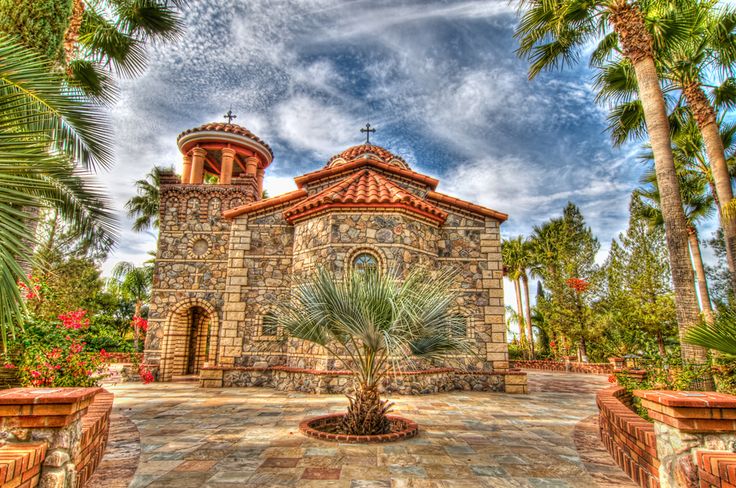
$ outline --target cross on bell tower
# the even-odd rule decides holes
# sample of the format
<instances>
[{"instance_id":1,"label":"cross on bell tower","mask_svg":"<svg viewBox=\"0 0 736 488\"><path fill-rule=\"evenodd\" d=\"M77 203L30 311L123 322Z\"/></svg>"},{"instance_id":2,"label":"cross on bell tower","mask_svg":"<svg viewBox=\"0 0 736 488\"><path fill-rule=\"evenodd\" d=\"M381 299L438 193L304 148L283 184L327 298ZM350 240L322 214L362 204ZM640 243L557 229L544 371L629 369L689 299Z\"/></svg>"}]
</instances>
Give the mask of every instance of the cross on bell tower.
<instances>
[{"instance_id":1,"label":"cross on bell tower","mask_svg":"<svg viewBox=\"0 0 736 488\"><path fill-rule=\"evenodd\" d=\"M367 123L365 128L360 129L361 133L366 133L366 144L370 144L370 134L376 132L376 128L371 128L371 124Z\"/></svg>"},{"instance_id":2,"label":"cross on bell tower","mask_svg":"<svg viewBox=\"0 0 736 488\"><path fill-rule=\"evenodd\" d=\"M231 109L228 110L228 111L223 117L227 119L228 120L228 124L231 124L233 119L237 118L237 115L233 114Z\"/></svg>"}]
</instances>

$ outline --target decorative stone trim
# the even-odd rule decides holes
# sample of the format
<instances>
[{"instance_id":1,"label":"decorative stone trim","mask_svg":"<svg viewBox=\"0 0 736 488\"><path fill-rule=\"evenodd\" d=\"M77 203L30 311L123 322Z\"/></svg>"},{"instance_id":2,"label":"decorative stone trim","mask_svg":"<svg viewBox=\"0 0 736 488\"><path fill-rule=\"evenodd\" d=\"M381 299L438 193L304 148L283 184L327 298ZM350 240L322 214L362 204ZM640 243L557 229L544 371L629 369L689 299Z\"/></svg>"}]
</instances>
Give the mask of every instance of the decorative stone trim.
<instances>
[{"instance_id":1,"label":"decorative stone trim","mask_svg":"<svg viewBox=\"0 0 736 488\"><path fill-rule=\"evenodd\" d=\"M187 247L187 258L201 260L205 259L212 253L213 247L213 243L211 237L206 234L197 234L189 239Z\"/></svg>"},{"instance_id":2,"label":"decorative stone trim","mask_svg":"<svg viewBox=\"0 0 736 488\"><path fill-rule=\"evenodd\" d=\"M403 417L392 415L386 415L391 422L399 427L397 431L392 433L375 435L354 435L340 434L325 432L321 429L335 425L346 415L342 414L330 414L304 420L300 423L299 430L305 435L311 437L329 441L333 441L347 443L378 443L393 442L411 438L417 435L419 428L417 423Z\"/></svg>"},{"instance_id":3,"label":"decorative stone trim","mask_svg":"<svg viewBox=\"0 0 736 488\"><path fill-rule=\"evenodd\" d=\"M527 369L550 371L562 371L575 373L596 374L612 374L614 370L612 363L588 363L568 361L540 360L514 360L510 362L511 367Z\"/></svg>"}]
</instances>

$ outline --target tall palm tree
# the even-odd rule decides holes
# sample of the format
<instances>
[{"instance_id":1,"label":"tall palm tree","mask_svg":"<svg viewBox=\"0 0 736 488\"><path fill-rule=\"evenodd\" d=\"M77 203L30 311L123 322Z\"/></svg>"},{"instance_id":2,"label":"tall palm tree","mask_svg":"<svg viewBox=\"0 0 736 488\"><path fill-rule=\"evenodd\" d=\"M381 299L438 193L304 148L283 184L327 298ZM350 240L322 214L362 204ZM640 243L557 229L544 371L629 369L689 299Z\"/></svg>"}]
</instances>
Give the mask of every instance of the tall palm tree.
<instances>
[{"instance_id":1,"label":"tall palm tree","mask_svg":"<svg viewBox=\"0 0 736 488\"><path fill-rule=\"evenodd\" d=\"M136 324L136 318L140 318L143 304L150 299L151 290L153 281L153 266L149 265L138 267L129 262L120 262L113 268L112 275L113 279L118 280L120 284L120 289L127 298L134 300L135 305L133 321L134 325L134 348L137 353L138 350L140 331Z\"/></svg>"},{"instance_id":2,"label":"tall palm tree","mask_svg":"<svg viewBox=\"0 0 736 488\"><path fill-rule=\"evenodd\" d=\"M533 357L533 337L531 329L529 300L528 291L528 280L527 269L531 263L530 247L524 240L523 236L518 236L515 238L502 241L502 258L507 277L514 283L517 303L517 314L519 322L520 339L523 347L528 348L531 357ZM522 283L524 287L526 299L526 305L524 307L522 291Z\"/></svg>"},{"instance_id":3,"label":"tall palm tree","mask_svg":"<svg viewBox=\"0 0 736 488\"><path fill-rule=\"evenodd\" d=\"M9 34L18 36L28 46L44 54L66 73L70 82L81 89L88 95L109 101L114 98L115 90L110 73L120 76L136 76L144 70L146 59L144 48L146 43L174 39L181 33L182 23L178 10L186 0L55 0L39 6L39 0L16 0L0 2L0 29Z\"/></svg>"},{"instance_id":4,"label":"tall palm tree","mask_svg":"<svg viewBox=\"0 0 736 488\"><path fill-rule=\"evenodd\" d=\"M63 80L40 56L7 37L0 36L0 331L4 347L9 336L14 337L22 321L24 307L17 282L27 281L24 270L28 263L36 264L31 250L35 241L33 220L38 208L56 208L72 229L81 236L102 232L108 235L114 234L115 226L100 189L92 181L90 172L112 161L108 149L111 145L110 132L102 112L66 88Z\"/></svg>"},{"instance_id":5,"label":"tall palm tree","mask_svg":"<svg viewBox=\"0 0 736 488\"><path fill-rule=\"evenodd\" d=\"M524 307L521 286L522 275L526 273L524 266L524 241L522 235L512 239L505 239L501 244L501 257L506 276L514 285L514 290L516 293L516 314L519 324L519 336L522 347L527 348L529 343L526 328L526 319L524 313Z\"/></svg>"},{"instance_id":6,"label":"tall palm tree","mask_svg":"<svg viewBox=\"0 0 736 488\"><path fill-rule=\"evenodd\" d=\"M457 297L454 287L458 273L452 271L433 274L422 268L412 271L403 281L396 272L385 274L374 271L356 270L342 279L322 268L293 289L291 299L276 303L278 324L292 337L315 343L323 347L353 373L354 390L349 399L348 411L340 428L345 434L368 435L387 433L391 427L386 415L392 405L380 398L379 387L388 374L412 358L437 359L453 354L469 352L467 340L459 332L464 327L462 319L453 312Z\"/></svg>"},{"instance_id":7,"label":"tall palm tree","mask_svg":"<svg viewBox=\"0 0 736 488\"><path fill-rule=\"evenodd\" d=\"M676 115L682 113L682 107L686 107L702 138L719 204L719 214L725 237L728 265L732 278L732 288L736 290L736 218L723 218L720 206L728 205L733 199L730 173L716 109L729 107L736 103L736 81L734 67L736 60L736 11L710 0L681 0L669 7L657 26L662 42L656 43L655 55L659 75L663 82L663 90ZM597 81L602 95L619 103L619 109L614 111L614 120L619 129L619 140L626 136L644 134L642 106L633 96L637 89L637 82L628 60L620 60L605 67ZM715 73L726 75L722 83L709 84L708 79L713 78ZM707 95L705 89L711 90L712 98Z\"/></svg>"},{"instance_id":8,"label":"tall palm tree","mask_svg":"<svg viewBox=\"0 0 736 488\"><path fill-rule=\"evenodd\" d=\"M714 210L714 197L707 192L707 184L705 179L700 173L684 170L679 171L680 179L680 188L687 218L689 234L689 244L694 269L699 291L701 310L706 321L710 323L713 319L713 311L710 298L697 228L699 223L710 218ZM664 225L659 203L659 194L656 183L656 177L652 171L648 171L642 178L642 182L645 186L636 190L635 193L643 198L643 205L639 210L644 217L648 219L651 225L659 227Z\"/></svg>"},{"instance_id":9,"label":"tall palm tree","mask_svg":"<svg viewBox=\"0 0 736 488\"><path fill-rule=\"evenodd\" d=\"M144 179L137 180L135 184L137 195L128 200L125 205L129 218L135 218L133 225L133 230L139 232L149 228L158 229L159 225L160 181L162 174L173 172L173 169L154 166Z\"/></svg>"},{"instance_id":10,"label":"tall palm tree","mask_svg":"<svg viewBox=\"0 0 736 488\"><path fill-rule=\"evenodd\" d=\"M647 28L643 11L656 2L645 0L521 0L520 5L521 19L515 35L520 41L519 54L531 61L530 74L532 78L544 69L562 66L576 62L585 48L603 35L603 45L617 46L622 56L630 61L637 80L638 91L653 152L675 291L678 322L681 336L698 321L699 317L693 274L688 249L687 222L683 210L671 146L667 109L659 81L654 56L654 39ZM682 353L686 360L700 362L706 361L705 349L683 344Z\"/></svg>"}]
</instances>

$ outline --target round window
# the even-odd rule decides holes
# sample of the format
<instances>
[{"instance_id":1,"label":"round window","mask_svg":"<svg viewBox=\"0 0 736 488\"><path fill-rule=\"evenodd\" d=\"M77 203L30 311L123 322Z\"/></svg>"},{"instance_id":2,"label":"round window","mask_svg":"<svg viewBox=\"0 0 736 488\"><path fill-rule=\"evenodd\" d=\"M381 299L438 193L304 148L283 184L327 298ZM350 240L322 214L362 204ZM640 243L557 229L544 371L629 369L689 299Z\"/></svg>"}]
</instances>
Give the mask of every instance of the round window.
<instances>
[{"instance_id":1,"label":"round window","mask_svg":"<svg viewBox=\"0 0 736 488\"><path fill-rule=\"evenodd\" d=\"M372 254L368 253L360 253L354 258L353 262L353 266L356 271L361 272L369 270L374 271L378 270L378 261L376 257Z\"/></svg>"}]
</instances>

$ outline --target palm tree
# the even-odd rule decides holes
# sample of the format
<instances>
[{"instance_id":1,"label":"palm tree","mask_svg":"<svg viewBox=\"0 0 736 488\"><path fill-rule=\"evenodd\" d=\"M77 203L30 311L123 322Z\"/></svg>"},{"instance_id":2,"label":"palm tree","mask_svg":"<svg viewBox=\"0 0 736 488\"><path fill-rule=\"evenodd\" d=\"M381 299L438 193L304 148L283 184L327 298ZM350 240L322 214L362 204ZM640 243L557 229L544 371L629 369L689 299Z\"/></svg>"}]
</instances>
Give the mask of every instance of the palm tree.
<instances>
[{"instance_id":1,"label":"palm tree","mask_svg":"<svg viewBox=\"0 0 736 488\"><path fill-rule=\"evenodd\" d=\"M113 279L118 280L120 284L120 289L125 297L135 301L135 307L133 320L134 326L134 348L137 353L138 350L140 332L135 319L141 317L143 303L149 300L153 281L153 266L149 265L138 267L129 262L120 262L113 268L112 275Z\"/></svg>"},{"instance_id":2,"label":"palm tree","mask_svg":"<svg viewBox=\"0 0 736 488\"><path fill-rule=\"evenodd\" d=\"M689 343L715 350L727 356L728 359L736 359L736 313L731 309L723 309L718 315L713 323L703 323L691 329L686 336L685 340Z\"/></svg>"},{"instance_id":3,"label":"palm tree","mask_svg":"<svg viewBox=\"0 0 736 488\"><path fill-rule=\"evenodd\" d=\"M736 240L736 219L722 217L720 207L728 205L733 199L730 173L717 114L717 106L705 92L706 88L712 91L712 98L723 108L728 108L736 102L736 82L733 65L736 60L736 38L732 35L736 25L736 13L732 8L724 7L712 1L694 0L680 0L672 8L668 9L656 27L663 41L656 44L655 53L659 75L663 82L663 91L673 107L674 115L680 115L684 105L701 135L719 205L719 214L727 246L727 259L732 278L732 287L736 291L736 250L732 248ZM628 60L621 60L605 68L598 80L598 85L604 97L619 102L618 110L614 110L614 122L619 129L619 141L631 134L643 135L643 116L641 104L632 98L637 89L637 82ZM721 85L709 85L705 80L715 73L722 73L728 76Z\"/></svg>"},{"instance_id":4,"label":"palm tree","mask_svg":"<svg viewBox=\"0 0 736 488\"><path fill-rule=\"evenodd\" d=\"M173 168L166 168L154 166L144 179L137 180L135 184L137 195L128 200L125 207L128 212L128 217L135 218L133 225L133 230L139 232L149 228L158 229L159 225L160 183L162 173L165 174L173 173Z\"/></svg>"},{"instance_id":5,"label":"palm tree","mask_svg":"<svg viewBox=\"0 0 736 488\"><path fill-rule=\"evenodd\" d=\"M323 347L354 374L354 390L349 399L348 411L341 425L343 433L358 435L369 435L387 433L390 427L386 414L392 405L380 398L379 387L388 374L412 358L437 359L453 354L469 352L468 342L460 332L464 326L462 318L453 312L457 297L453 289L458 274L453 271L432 274L428 270L420 268L413 271L402 281L396 271L385 274L368 270L355 270L342 280L332 273L321 269L293 289L291 299L277 303L277 322L290 336L317 344Z\"/></svg>"},{"instance_id":6,"label":"palm tree","mask_svg":"<svg viewBox=\"0 0 736 488\"><path fill-rule=\"evenodd\" d=\"M706 321L710 323L713 319L713 313L701 251L697 227L698 223L708 219L712 216L714 209L714 198L706 191L707 183L701 174L690 171L682 170L680 174L680 188L687 218L689 234L689 244L694 269L698 284L701 308ZM644 198L643 205L639 210L644 217L654 226L664 226L661 211L659 207L659 194L656 183L656 177L652 171L648 171L642 178L642 183L647 186L634 190L636 194Z\"/></svg>"},{"instance_id":7,"label":"palm tree","mask_svg":"<svg viewBox=\"0 0 736 488\"><path fill-rule=\"evenodd\" d=\"M529 288L529 276L528 272L532 267L534 263L531 241L524 239L522 235L515 238L502 242L502 257L510 279L514 282L517 292L517 306L521 308L521 295L519 287L523 293L524 301L524 309L519 308L519 316L522 321L520 324L520 329L522 340L528 340L528 345L530 357L533 360L535 355ZM525 325L526 331L521 330Z\"/></svg>"},{"instance_id":8,"label":"palm tree","mask_svg":"<svg viewBox=\"0 0 736 488\"><path fill-rule=\"evenodd\" d=\"M24 306L17 282L28 282L23 268L38 264L32 256L35 224L33 220L39 209L56 208L61 216L79 236L88 236L100 232L109 236L115 233L114 222L101 191L90 179L90 172L99 166L106 166L111 160L108 148L112 146L105 117L101 111L66 89L63 80L40 56L6 37L0 36L0 230L0 332L4 348L8 337L14 337L22 322Z\"/></svg>"},{"instance_id":9,"label":"palm tree","mask_svg":"<svg viewBox=\"0 0 736 488\"><path fill-rule=\"evenodd\" d=\"M515 35L520 41L519 54L531 61L530 74L532 78L544 69L575 63L589 44L604 35L602 45L618 47L623 57L629 60L634 71L645 120L653 151L675 291L678 322L681 336L698 321L698 306L688 248L687 222L683 210L671 146L667 109L660 85L655 62L653 38L647 28L642 10L650 5L650 1L608 0L522 0L520 4L521 20ZM701 348L683 345L682 354L686 360L701 362L706 361L706 352ZM592 57L600 54L597 49Z\"/></svg>"},{"instance_id":10,"label":"palm tree","mask_svg":"<svg viewBox=\"0 0 736 488\"><path fill-rule=\"evenodd\" d=\"M185 0L74 0L45 2L49 5L38 5L39 0L17 0L0 3L0 29L9 34L18 36L27 46L44 54L67 74L69 81L88 95L109 101L113 99L115 92L110 72L124 76L137 76L145 67L146 58L144 51L145 44L154 41L175 39L181 32L182 22L177 9L184 5Z\"/></svg>"}]
</instances>

